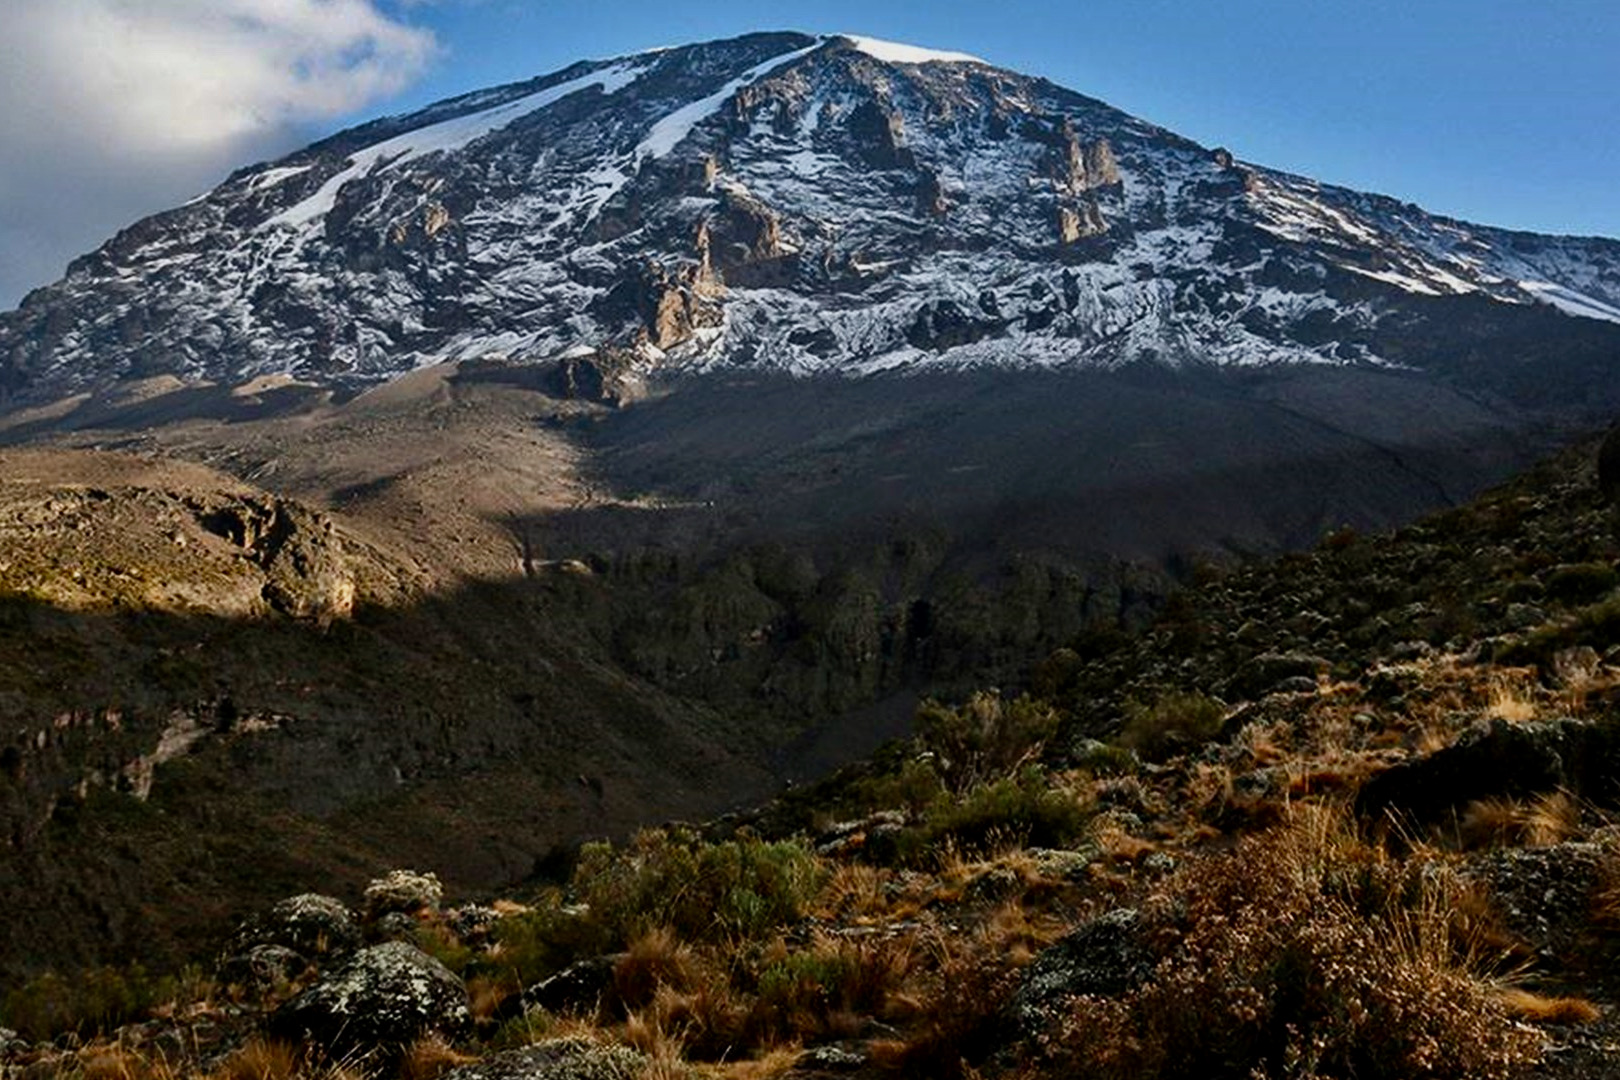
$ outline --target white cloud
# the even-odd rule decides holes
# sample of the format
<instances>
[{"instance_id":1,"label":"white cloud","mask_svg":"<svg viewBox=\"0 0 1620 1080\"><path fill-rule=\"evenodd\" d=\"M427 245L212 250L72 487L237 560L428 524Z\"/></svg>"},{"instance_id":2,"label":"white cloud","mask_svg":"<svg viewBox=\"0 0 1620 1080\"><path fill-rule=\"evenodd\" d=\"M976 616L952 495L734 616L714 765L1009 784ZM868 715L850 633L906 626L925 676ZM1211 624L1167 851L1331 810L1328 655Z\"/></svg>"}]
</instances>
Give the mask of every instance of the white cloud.
<instances>
[{"instance_id":1,"label":"white cloud","mask_svg":"<svg viewBox=\"0 0 1620 1080\"><path fill-rule=\"evenodd\" d=\"M393 18L373 0L8 0L5 33L0 38L0 310L16 302L23 290L58 275L66 262L136 216L181 201L248 159L297 144L301 126L350 112L406 87L434 57L438 47L431 33Z\"/></svg>"}]
</instances>

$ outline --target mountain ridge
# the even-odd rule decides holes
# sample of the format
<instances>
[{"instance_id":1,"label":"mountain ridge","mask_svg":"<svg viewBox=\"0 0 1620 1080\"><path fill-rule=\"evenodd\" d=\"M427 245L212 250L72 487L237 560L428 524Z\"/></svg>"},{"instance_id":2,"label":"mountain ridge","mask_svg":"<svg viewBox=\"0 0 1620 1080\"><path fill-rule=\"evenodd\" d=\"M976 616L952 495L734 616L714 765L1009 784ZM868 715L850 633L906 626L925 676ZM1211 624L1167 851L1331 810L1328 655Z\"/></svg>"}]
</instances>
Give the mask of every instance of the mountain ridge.
<instances>
[{"instance_id":1,"label":"mountain ridge","mask_svg":"<svg viewBox=\"0 0 1620 1080\"><path fill-rule=\"evenodd\" d=\"M451 358L606 363L622 352L639 372L765 368L850 374L917 367L1350 364L1403 367L1410 323L1446 323L1425 302L1468 295L1527 312L1543 306L1606 325L1620 325L1620 241L1547 236L1469 225L1397 201L1245 164L1060 86L974 61L895 63L910 47L781 32L580 63L542 77L464 95L335 134L285 158L240 170L202 199L136 224L0 319L0 357L9 394L56 392L159 372L232 383L274 373L357 387Z\"/></svg>"}]
</instances>

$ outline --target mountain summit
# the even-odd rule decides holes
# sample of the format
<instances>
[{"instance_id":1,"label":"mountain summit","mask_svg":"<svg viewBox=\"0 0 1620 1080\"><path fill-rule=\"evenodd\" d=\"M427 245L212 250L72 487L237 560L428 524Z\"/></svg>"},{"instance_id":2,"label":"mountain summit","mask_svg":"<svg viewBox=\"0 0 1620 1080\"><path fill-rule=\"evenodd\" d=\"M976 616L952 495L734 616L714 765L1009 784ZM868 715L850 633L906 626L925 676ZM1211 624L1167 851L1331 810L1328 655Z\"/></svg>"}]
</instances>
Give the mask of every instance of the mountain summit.
<instances>
[{"instance_id":1,"label":"mountain summit","mask_svg":"<svg viewBox=\"0 0 1620 1080\"><path fill-rule=\"evenodd\" d=\"M1117 368L1149 360L1172 366L1342 365L1439 371L1512 397L1534 392L1547 373L1524 379L1525 347L1507 354L1495 342L1561 340L1552 363L1573 371L1613 356L1620 338L1620 242L1513 233L1433 216L1414 206L1248 165L1076 93L969 57L850 36L765 33L572 66L531 81L480 91L343 132L278 161L242 169L201 199L134 224L0 320L0 379L10 395L46 394L157 374L235 383L270 374L357 387L440 361L493 358L590 366L592 380L636 378L649 371L763 368L801 374L981 367Z\"/></svg>"}]
</instances>

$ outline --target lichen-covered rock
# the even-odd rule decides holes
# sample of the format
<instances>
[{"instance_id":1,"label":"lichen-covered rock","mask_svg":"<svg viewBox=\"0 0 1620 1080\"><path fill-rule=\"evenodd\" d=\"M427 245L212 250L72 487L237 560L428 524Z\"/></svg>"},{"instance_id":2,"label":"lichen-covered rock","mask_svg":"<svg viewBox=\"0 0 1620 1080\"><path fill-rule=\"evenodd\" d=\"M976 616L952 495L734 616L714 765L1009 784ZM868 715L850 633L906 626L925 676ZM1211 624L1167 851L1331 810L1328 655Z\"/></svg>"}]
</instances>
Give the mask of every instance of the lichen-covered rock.
<instances>
[{"instance_id":1,"label":"lichen-covered rock","mask_svg":"<svg viewBox=\"0 0 1620 1080\"><path fill-rule=\"evenodd\" d=\"M366 921L372 922L389 913L415 914L423 910L438 911L443 897L443 888L436 874L397 869L367 885L364 893L363 910Z\"/></svg>"},{"instance_id":2,"label":"lichen-covered rock","mask_svg":"<svg viewBox=\"0 0 1620 1080\"><path fill-rule=\"evenodd\" d=\"M450 929L465 943L477 943L485 941L491 936L502 917L499 911L494 908L475 904L469 904L449 912L446 921Z\"/></svg>"},{"instance_id":3,"label":"lichen-covered rock","mask_svg":"<svg viewBox=\"0 0 1620 1080\"><path fill-rule=\"evenodd\" d=\"M243 956L260 946L279 946L310 960L329 955L344 955L359 947L362 942L360 929L353 913L340 901L322 894L306 893L282 900L267 911L254 916L242 925L232 937L225 951L226 959Z\"/></svg>"},{"instance_id":4,"label":"lichen-covered rock","mask_svg":"<svg viewBox=\"0 0 1620 1080\"><path fill-rule=\"evenodd\" d=\"M399 941L414 942L419 924L414 916L401 912L388 912L367 925L367 937L372 944L387 941Z\"/></svg>"},{"instance_id":5,"label":"lichen-covered rock","mask_svg":"<svg viewBox=\"0 0 1620 1080\"><path fill-rule=\"evenodd\" d=\"M219 981L227 985L237 986L256 996L260 996L303 975L310 967L309 959L292 949L276 944L261 944L227 958L220 963L218 970Z\"/></svg>"},{"instance_id":6,"label":"lichen-covered rock","mask_svg":"<svg viewBox=\"0 0 1620 1080\"><path fill-rule=\"evenodd\" d=\"M1508 928L1535 950L1542 966L1554 969L1576 958L1583 938L1590 934L1593 897L1603 879L1604 868L1613 850L1604 844L1589 842L1567 842L1540 849L1510 848L1487 853L1471 861L1466 871L1468 876L1485 884Z\"/></svg>"},{"instance_id":7,"label":"lichen-covered rock","mask_svg":"<svg viewBox=\"0 0 1620 1080\"><path fill-rule=\"evenodd\" d=\"M269 1030L278 1037L316 1043L336 1056L388 1056L424 1035L438 1033L454 1039L471 1028L464 983L438 961L404 942L389 942L362 950L340 969L325 976L272 1014Z\"/></svg>"},{"instance_id":8,"label":"lichen-covered rock","mask_svg":"<svg viewBox=\"0 0 1620 1080\"><path fill-rule=\"evenodd\" d=\"M1140 916L1135 909L1118 908L1087 922L1039 954L1024 973L1010 1004L1011 1019L1023 1035L1034 1035L1046 1028L1068 999L1080 995L1111 996L1121 994L1142 983L1152 972L1152 959L1140 939Z\"/></svg>"},{"instance_id":9,"label":"lichen-covered rock","mask_svg":"<svg viewBox=\"0 0 1620 1080\"><path fill-rule=\"evenodd\" d=\"M538 1008L556 1014L595 1009L602 997L612 989L615 969L624 954L611 954L582 960L534 985L523 992L521 998L523 1009Z\"/></svg>"},{"instance_id":10,"label":"lichen-covered rock","mask_svg":"<svg viewBox=\"0 0 1620 1080\"><path fill-rule=\"evenodd\" d=\"M476 1063L460 1067L444 1075L441 1080L635 1080L642 1075L648 1063L644 1056L624 1047L599 1045L583 1038L567 1038L546 1041L521 1049L493 1055Z\"/></svg>"}]
</instances>

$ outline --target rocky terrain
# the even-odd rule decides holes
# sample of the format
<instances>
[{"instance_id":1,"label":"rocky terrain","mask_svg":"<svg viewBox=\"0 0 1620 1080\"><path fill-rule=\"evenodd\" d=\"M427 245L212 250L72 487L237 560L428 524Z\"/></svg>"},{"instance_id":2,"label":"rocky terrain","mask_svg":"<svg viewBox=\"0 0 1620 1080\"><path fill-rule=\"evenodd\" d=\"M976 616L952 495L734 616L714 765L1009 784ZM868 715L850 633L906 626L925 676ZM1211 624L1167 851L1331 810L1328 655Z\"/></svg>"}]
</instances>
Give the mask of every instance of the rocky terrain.
<instances>
[{"instance_id":1,"label":"rocky terrain","mask_svg":"<svg viewBox=\"0 0 1620 1080\"><path fill-rule=\"evenodd\" d=\"M1608 1062L1614 839L1608 830L1617 540L1587 446L1470 501L1620 409L1620 243L1509 233L1247 164L1037 78L866 39L767 34L579 65L344 132L128 229L0 319L0 962L7 1076L515 1075L1601 1075Z\"/></svg>"},{"instance_id":2,"label":"rocky terrain","mask_svg":"<svg viewBox=\"0 0 1620 1080\"><path fill-rule=\"evenodd\" d=\"M1613 827L1620 563L1616 510L1600 491L1589 443L1464 506L1386 535L1333 534L1311 551L1235 569L1206 566L1143 633L1085 633L1034 666L1025 686L920 707L914 738L755 810L644 831L623 845L589 843L522 891L449 895L436 874L405 870L268 905L199 946L185 969L102 968L36 979L7 996L3 1066L11 1076L419 1077L1238 1076L1600 1077L1620 1074L1613 1047L1620 840Z\"/></svg>"}]
</instances>

